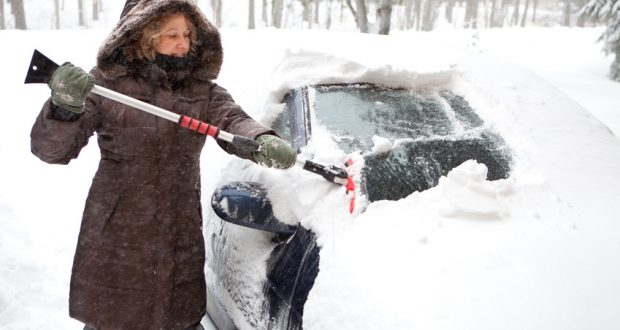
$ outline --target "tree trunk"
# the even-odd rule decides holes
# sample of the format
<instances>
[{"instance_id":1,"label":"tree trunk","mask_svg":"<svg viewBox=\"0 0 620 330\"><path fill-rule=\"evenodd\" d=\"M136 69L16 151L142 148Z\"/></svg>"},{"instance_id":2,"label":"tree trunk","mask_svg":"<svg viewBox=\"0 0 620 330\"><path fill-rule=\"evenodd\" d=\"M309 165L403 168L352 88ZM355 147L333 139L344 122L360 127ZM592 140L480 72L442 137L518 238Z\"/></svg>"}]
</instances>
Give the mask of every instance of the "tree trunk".
<instances>
[{"instance_id":1,"label":"tree trunk","mask_svg":"<svg viewBox=\"0 0 620 330\"><path fill-rule=\"evenodd\" d=\"M11 5L11 11L15 19L15 28L18 29L27 30L25 15L23 0L10 0L9 2Z\"/></svg>"},{"instance_id":2,"label":"tree trunk","mask_svg":"<svg viewBox=\"0 0 620 330\"><path fill-rule=\"evenodd\" d=\"M518 26L518 22L520 6L520 0L516 0L515 8L513 12L513 16L511 20L511 25Z\"/></svg>"},{"instance_id":3,"label":"tree trunk","mask_svg":"<svg viewBox=\"0 0 620 330\"><path fill-rule=\"evenodd\" d=\"M521 27L525 27L526 19L530 0L525 0L525 4L524 11L522 17L521 23Z\"/></svg>"},{"instance_id":4,"label":"tree trunk","mask_svg":"<svg viewBox=\"0 0 620 330\"><path fill-rule=\"evenodd\" d=\"M4 1L2 0L0 0L0 30L3 30L5 26L4 11Z\"/></svg>"},{"instance_id":5,"label":"tree trunk","mask_svg":"<svg viewBox=\"0 0 620 330\"><path fill-rule=\"evenodd\" d=\"M356 0L356 4L358 8L358 18L360 22L360 31L364 33L368 33L369 31L367 13L367 8L365 0Z\"/></svg>"},{"instance_id":6,"label":"tree trunk","mask_svg":"<svg viewBox=\"0 0 620 330\"><path fill-rule=\"evenodd\" d=\"M327 14L325 26L328 31L331 27L332 19L332 4L333 6L332 0L328 0L327 9Z\"/></svg>"},{"instance_id":7,"label":"tree trunk","mask_svg":"<svg viewBox=\"0 0 620 330\"><path fill-rule=\"evenodd\" d=\"M421 22L422 6L422 0L415 0L414 5L414 18L416 30L420 30L422 26Z\"/></svg>"},{"instance_id":8,"label":"tree trunk","mask_svg":"<svg viewBox=\"0 0 620 330\"><path fill-rule=\"evenodd\" d=\"M509 7L508 2L511 0L502 0L501 2L501 6L499 12L499 16L496 16L498 27L504 27L506 23L506 19L509 15Z\"/></svg>"},{"instance_id":9,"label":"tree trunk","mask_svg":"<svg viewBox=\"0 0 620 330\"><path fill-rule=\"evenodd\" d=\"M538 5L539 0L534 0L533 3L533 7L532 20L531 18L532 23L535 23L536 19L536 13Z\"/></svg>"},{"instance_id":10,"label":"tree trunk","mask_svg":"<svg viewBox=\"0 0 620 330\"><path fill-rule=\"evenodd\" d=\"M253 0L249 0L249 8L248 13L249 11L248 20L248 29L255 29L255 1Z\"/></svg>"},{"instance_id":11,"label":"tree trunk","mask_svg":"<svg viewBox=\"0 0 620 330\"><path fill-rule=\"evenodd\" d=\"M478 0L467 0L466 6L465 21L465 26L471 28L477 28L478 14Z\"/></svg>"},{"instance_id":12,"label":"tree trunk","mask_svg":"<svg viewBox=\"0 0 620 330\"><path fill-rule=\"evenodd\" d=\"M424 12L422 22L422 30L425 31L431 31L434 29L435 15L435 0L426 0L424 7Z\"/></svg>"},{"instance_id":13,"label":"tree trunk","mask_svg":"<svg viewBox=\"0 0 620 330\"><path fill-rule=\"evenodd\" d=\"M619 44L616 48L615 53L615 61L612 63L610 73L610 77L612 80L620 82L620 46Z\"/></svg>"},{"instance_id":14,"label":"tree trunk","mask_svg":"<svg viewBox=\"0 0 620 330\"><path fill-rule=\"evenodd\" d=\"M566 26L570 26L570 22L571 4L571 0L565 0L564 16L563 25Z\"/></svg>"},{"instance_id":15,"label":"tree trunk","mask_svg":"<svg viewBox=\"0 0 620 330\"><path fill-rule=\"evenodd\" d=\"M296 16L297 12L295 11L294 4L290 1L292 0L284 0L283 5L283 18L281 23L281 27L283 28L287 28L289 26L297 26L297 19L298 17ZM303 20L302 23L300 24L303 24Z\"/></svg>"},{"instance_id":16,"label":"tree trunk","mask_svg":"<svg viewBox=\"0 0 620 330\"><path fill-rule=\"evenodd\" d=\"M452 23L453 21L453 9L455 5L456 1L457 0L448 0L448 2L446 6L446 18L449 23Z\"/></svg>"},{"instance_id":17,"label":"tree trunk","mask_svg":"<svg viewBox=\"0 0 620 330\"><path fill-rule=\"evenodd\" d=\"M586 23L587 19L586 15L578 15L576 25L578 27L584 27ZM588 2L589 1L581 0L577 3L578 8L583 8ZM616 5L620 4L616 2Z\"/></svg>"},{"instance_id":18,"label":"tree trunk","mask_svg":"<svg viewBox=\"0 0 620 330\"><path fill-rule=\"evenodd\" d=\"M211 0L211 6L213 14L213 18L217 27L221 27L222 25L222 0Z\"/></svg>"},{"instance_id":19,"label":"tree trunk","mask_svg":"<svg viewBox=\"0 0 620 330\"><path fill-rule=\"evenodd\" d=\"M301 0L302 4L302 25L304 25L303 22L307 22L307 25L310 29L312 26L312 17L311 19L312 12L311 3L312 5L312 0Z\"/></svg>"},{"instance_id":20,"label":"tree trunk","mask_svg":"<svg viewBox=\"0 0 620 330\"><path fill-rule=\"evenodd\" d=\"M268 5L267 0L262 0L262 20L264 24L264 26L269 26L269 20L268 9Z\"/></svg>"},{"instance_id":21,"label":"tree trunk","mask_svg":"<svg viewBox=\"0 0 620 330\"><path fill-rule=\"evenodd\" d=\"M491 8L490 19L489 17L490 22L489 26L492 28L496 27L498 26L497 21L496 7L497 9L496 2L498 0L491 0Z\"/></svg>"},{"instance_id":22,"label":"tree trunk","mask_svg":"<svg viewBox=\"0 0 620 330\"><path fill-rule=\"evenodd\" d=\"M93 0L92 3L92 17L93 21L97 21L99 18L99 10L100 6L99 4L100 0Z\"/></svg>"},{"instance_id":23,"label":"tree trunk","mask_svg":"<svg viewBox=\"0 0 620 330\"><path fill-rule=\"evenodd\" d=\"M404 25L405 29L411 29L413 25L413 18L412 20L413 12L413 0L404 0Z\"/></svg>"},{"instance_id":24,"label":"tree trunk","mask_svg":"<svg viewBox=\"0 0 620 330\"><path fill-rule=\"evenodd\" d=\"M54 20L53 24L55 29L60 29L60 22L59 24L60 18L60 5L59 0L54 0L54 16L53 20Z\"/></svg>"},{"instance_id":25,"label":"tree trunk","mask_svg":"<svg viewBox=\"0 0 620 330\"><path fill-rule=\"evenodd\" d=\"M272 25L277 28L281 28L282 27L283 5L283 0L273 0L272 3Z\"/></svg>"},{"instance_id":26,"label":"tree trunk","mask_svg":"<svg viewBox=\"0 0 620 330\"><path fill-rule=\"evenodd\" d=\"M381 0L380 6L377 10L377 14L379 18L379 29L378 33L382 35L388 35L390 31L391 22L392 6L392 0Z\"/></svg>"},{"instance_id":27,"label":"tree trunk","mask_svg":"<svg viewBox=\"0 0 620 330\"><path fill-rule=\"evenodd\" d=\"M369 33L368 27L368 23L366 5L364 0L355 0L356 4L356 8L352 7L351 0L347 0L347 4L355 18L355 20L359 29L362 33Z\"/></svg>"},{"instance_id":28,"label":"tree trunk","mask_svg":"<svg viewBox=\"0 0 620 330\"><path fill-rule=\"evenodd\" d=\"M78 0L78 10L79 26L85 26L85 15L84 4L84 0Z\"/></svg>"},{"instance_id":29,"label":"tree trunk","mask_svg":"<svg viewBox=\"0 0 620 330\"><path fill-rule=\"evenodd\" d=\"M319 20L320 12L320 0L315 0L314 5L314 24L318 26L319 26L320 22Z\"/></svg>"},{"instance_id":30,"label":"tree trunk","mask_svg":"<svg viewBox=\"0 0 620 330\"><path fill-rule=\"evenodd\" d=\"M488 0L484 0L484 26L485 28L489 28L490 26L490 21Z\"/></svg>"}]
</instances>

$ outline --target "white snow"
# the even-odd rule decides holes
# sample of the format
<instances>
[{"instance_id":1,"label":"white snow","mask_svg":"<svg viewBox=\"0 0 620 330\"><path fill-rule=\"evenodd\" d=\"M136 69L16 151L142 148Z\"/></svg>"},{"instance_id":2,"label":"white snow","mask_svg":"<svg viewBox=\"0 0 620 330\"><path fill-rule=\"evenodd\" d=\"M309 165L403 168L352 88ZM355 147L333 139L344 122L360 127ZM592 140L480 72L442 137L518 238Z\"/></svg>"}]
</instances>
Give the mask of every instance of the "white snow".
<instances>
[{"instance_id":1,"label":"white snow","mask_svg":"<svg viewBox=\"0 0 620 330\"><path fill-rule=\"evenodd\" d=\"M322 247L320 272L305 308L304 329L620 329L620 222L616 221L620 210L620 141L612 132L620 135L620 84L606 80L612 58L603 56L596 41L602 28L535 28L492 30L445 30L429 33L399 32L390 37L314 31L243 30L232 28L222 30L226 61L218 80L251 115L268 123L281 108L278 101L288 89L308 83L369 80L394 86L417 87L432 84L449 85L467 98L488 125L502 134L516 153L514 173L506 180L486 181L486 167L470 160L443 177L436 187L398 201L358 202L366 211L348 215L348 199L343 189L297 168L281 172L234 160L210 141L203 152L203 187L205 204L215 186L230 174L242 169L251 178L267 180L277 216L285 220L296 219L315 232ZM94 140L70 166L52 166L41 162L29 153L29 130L50 89L43 85L22 85L33 48L60 62L67 60L88 69L94 64L96 52L108 29L91 30L31 31L0 31L0 43L11 46L0 62L3 119L0 126L0 329L81 329L82 325L68 317L68 282L84 202L99 156ZM238 234L250 241L258 238L257 245L245 248L252 253L230 255L232 265L246 265L239 275L250 297L258 295L256 286L267 238L241 227ZM319 131L303 154L329 164L340 164L349 156L359 161L361 155L345 155ZM384 152L397 142L376 136L373 152ZM249 327L248 321L235 314L240 326ZM567 94L580 104L565 99ZM481 59L471 53L489 56Z\"/></svg>"},{"instance_id":2,"label":"white snow","mask_svg":"<svg viewBox=\"0 0 620 330\"><path fill-rule=\"evenodd\" d=\"M393 147L393 143L388 139L380 136L375 135L372 137L373 145L373 146L371 150L372 153L384 153L389 151Z\"/></svg>"}]
</instances>

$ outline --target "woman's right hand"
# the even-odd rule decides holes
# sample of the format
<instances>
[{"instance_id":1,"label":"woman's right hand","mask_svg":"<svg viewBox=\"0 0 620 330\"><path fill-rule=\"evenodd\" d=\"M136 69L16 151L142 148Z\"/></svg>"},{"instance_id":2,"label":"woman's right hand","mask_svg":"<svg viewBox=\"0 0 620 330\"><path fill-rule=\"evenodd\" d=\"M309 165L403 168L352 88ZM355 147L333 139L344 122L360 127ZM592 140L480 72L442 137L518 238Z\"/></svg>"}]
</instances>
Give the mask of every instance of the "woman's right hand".
<instances>
[{"instance_id":1,"label":"woman's right hand","mask_svg":"<svg viewBox=\"0 0 620 330\"><path fill-rule=\"evenodd\" d=\"M258 151L254 152L253 156L255 161L259 164L269 167L273 167L281 169L286 169L292 167L296 161L296 151L286 142L278 137L273 135L266 134L258 136L255 140L259 145L260 147Z\"/></svg>"},{"instance_id":2,"label":"woman's right hand","mask_svg":"<svg viewBox=\"0 0 620 330\"><path fill-rule=\"evenodd\" d=\"M69 111L76 113L82 113L84 110L84 105L87 94L91 91L94 86L94 76L68 62L66 62L55 71L49 83L52 93L52 103L57 106Z\"/></svg>"}]
</instances>

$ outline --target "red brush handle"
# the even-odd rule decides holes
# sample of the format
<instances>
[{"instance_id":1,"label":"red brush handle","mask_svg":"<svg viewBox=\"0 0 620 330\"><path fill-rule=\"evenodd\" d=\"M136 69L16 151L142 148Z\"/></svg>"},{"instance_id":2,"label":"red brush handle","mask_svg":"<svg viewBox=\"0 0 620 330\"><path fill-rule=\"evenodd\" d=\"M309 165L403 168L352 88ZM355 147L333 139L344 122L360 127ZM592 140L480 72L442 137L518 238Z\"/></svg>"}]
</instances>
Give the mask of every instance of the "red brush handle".
<instances>
[{"instance_id":1,"label":"red brush handle","mask_svg":"<svg viewBox=\"0 0 620 330\"><path fill-rule=\"evenodd\" d=\"M211 136L214 138L218 137L220 131L218 127L214 126L193 118L183 115L179 118L179 125L182 127L187 128L198 133Z\"/></svg>"}]
</instances>

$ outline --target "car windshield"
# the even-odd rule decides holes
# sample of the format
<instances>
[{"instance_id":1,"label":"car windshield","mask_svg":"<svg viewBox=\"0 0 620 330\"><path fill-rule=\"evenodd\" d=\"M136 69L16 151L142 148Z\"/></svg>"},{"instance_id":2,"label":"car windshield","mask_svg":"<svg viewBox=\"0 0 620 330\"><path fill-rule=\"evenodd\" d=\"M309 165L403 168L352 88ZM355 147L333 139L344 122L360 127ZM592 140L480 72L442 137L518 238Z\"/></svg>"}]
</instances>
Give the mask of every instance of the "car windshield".
<instances>
[{"instance_id":1,"label":"car windshield","mask_svg":"<svg viewBox=\"0 0 620 330\"><path fill-rule=\"evenodd\" d=\"M309 95L318 123L325 126L339 138L339 146L348 152L356 151L369 152L373 145L372 139L374 135L390 139L407 139L411 140L436 137L455 136L465 133L469 129L482 125L482 120L472 111L467 111L469 108L462 98L445 91L436 92L430 91L415 91L404 89L383 88L372 85L331 85L327 86L316 86Z\"/></svg>"},{"instance_id":2,"label":"car windshield","mask_svg":"<svg viewBox=\"0 0 620 330\"><path fill-rule=\"evenodd\" d=\"M499 135L485 127L483 121L464 98L446 89L429 90L425 89L415 90L390 88L369 84L346 84L309 86L290 92L285 99L289 115L289 127L285 130L298 147L311 137L312 126L319 125L326 127L334 139L346 153L360 151L366 160L363 172L363 187L370 201L385 199L396 200L407 196L415 191L422 191L436 185L440 177L467 160L474 159L488 167L488 180L494 180L508 177L511 163L510 150ZM391 149L373 152L373 135L391 141Z\"/></svg>"}]
</instances>

